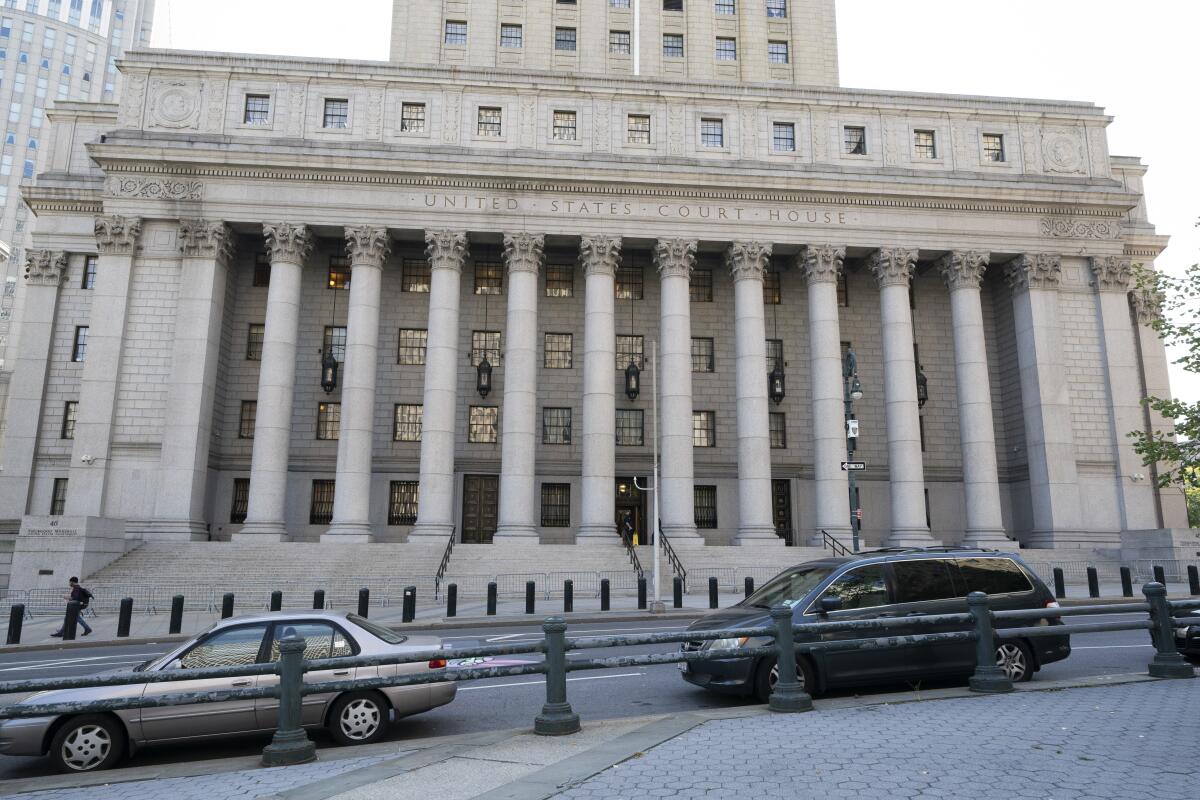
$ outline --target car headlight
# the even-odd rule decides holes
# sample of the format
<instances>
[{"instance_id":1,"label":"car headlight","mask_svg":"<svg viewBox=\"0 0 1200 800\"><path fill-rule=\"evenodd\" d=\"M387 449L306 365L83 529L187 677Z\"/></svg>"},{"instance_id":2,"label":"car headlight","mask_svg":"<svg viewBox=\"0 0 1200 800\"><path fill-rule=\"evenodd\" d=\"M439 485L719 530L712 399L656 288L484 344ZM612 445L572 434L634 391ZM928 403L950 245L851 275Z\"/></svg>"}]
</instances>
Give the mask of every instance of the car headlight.
<instances>
[{"instance_id":1,"label":"car headlight","mask_svg":"<svg viewBox=\"0 0 1200 800\"><path fill-rule=\"evenodd\" d=\"M704 649L716 650L729 649L736 649L744 646L748 640L748 637L741 637L739 638L729 638L712 640L706 645Z\"/></svg>"}]
</instances>

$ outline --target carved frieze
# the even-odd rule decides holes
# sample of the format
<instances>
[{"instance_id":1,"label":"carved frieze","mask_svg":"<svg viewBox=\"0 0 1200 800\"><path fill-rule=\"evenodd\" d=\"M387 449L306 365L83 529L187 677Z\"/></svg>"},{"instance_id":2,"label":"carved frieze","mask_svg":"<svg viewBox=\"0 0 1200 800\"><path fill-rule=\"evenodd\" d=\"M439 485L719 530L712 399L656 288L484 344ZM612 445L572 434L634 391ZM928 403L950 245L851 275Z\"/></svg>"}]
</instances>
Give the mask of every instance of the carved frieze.
<instances>
[{"instance_id":1,"label":"carved frieze","mask_svg":"<svg viewBox=\"0 0 1200 800\"><path fill-rule=\"evenodd\" d=\"M749 279L761 281L770 261L773 249L772 244L768 242L746 241L735 241L729 247L726 254L726 262L734 282Z\"/></svg>"},{"instance_id":2,"label":"carved frieze","mask_svg":"<svg viewBox=\"0 0 1200 800\"><path fill-rule=\"evenodd\" d=\"M962 288L978 289L981 285L983 276L990 262L990 253L975 251L954 251L943 256L938 262L938 268L950 292Z\"/></svg>"},{"instance_id":3,"label":"carved frieze","mask_svg":"<svg viewBox=\"0 0 1200 800\"><path fill-rule=\"evenodd\" d=\"M467 236L465 231L439 230L426 230L425 235L427 256L433 269L451 269L460 273L467 254Z\"/></svg>"},{"instance_id":4,"label":"carved frieze","mask_svg":"<svg viewBox=\"0 0 1200 800\"><path fill-rule=\"evenodd\" d=\"M586 235L581 238L580 253L580 262L583 268L585 276L596 275L613 276L621 262L621 255L622 239L618 236L596 235L590 236Z\"/></svg>"},{"instance_id":5,"label":"carved frieze","mask_svg":"<svg viewBox=\"0 0 1200 800\"><path fill-rule=\"evenodd\" d=\"M876 277L880 288L896 285L908 286L914 273L919 250L908 248L881 248L872 253L868 261L869 268Z\"/></svg>"},{"instance_id":6,"label":"carved frieze","mask_svg":"<svg viewBox=\"0 0 1200 800\"><path fill-rule=\"evenodd\" d=\"M105 185L107 196L136 198L156 200L203 200L204 185L201 181L190 179L156 178L141 177L111 176L106 179Z\"/></svg>"},{"instance_id":7,"label":"carved frieze","mask_svg":"<svg viewBox=\"0 0 1200 800\"><path fill-rule=\"evenodd\" d=\"M67 270L68 260L66 253L60 251L40 250L30 249L27 253L25 276L27 282L31 285L51 286L55 287L60 286Z\"/></svg>"},{"instance_id":8,"label":"carved frieze","mask_svg":"<svg viewBox=\"0 0 1200 800\"><path fill-rule=\"evenodd\" d=\"M1127 292L1132 281L1133 275L1132 259L1122 256L1091 257L1090 264L1095 283L1101 291L1114 291Z\"/></svg>"},{"instance_id":9,"label":"carved frieze","mask_svg":"<svg viewBox=\"0 0 1200 800\"><path fill-rule=\"evenodd\" d=\"M111 215L96 217L94 226L94 230L100 254L130 255L134 252L141 229L141 219Z\"/></svg>"},{"instance_id":10,"label":"carved frieze","mask_svg":"<svg viewBox=\"0 0 1200 800\"><path fill-rule=\"evenodd\" d=\"M698 244L696 240L677 239L661 239L657 240L654 251L655 264L661 278L680 277L690 280L690 276L695 264L695 256Z\"/></svg>"},{"instance_id":11,"label":"carved frieze","mask_svg":"<svg viewBox=\"0 0 1200 800\"><path fill-rule=\"evenodd\" d=\"M1081 219L1062 217L1042 217L1041 222L1041 235L1050 238L1060 238L1110 240L1120 238L1120 224L1117 220L1098 219Z\"/></svg>"},{"instance_id":12,"label":"carved frieze","mask_svg":"<svg viewBox=\"0 0 1200 800\"><path fill-rule=\"evenodd\" d=\"M146 95L147 83L147 75L137 73L125 75L121 100L118 112L118 127L123 128L139 128L142 121Z\"/></svg>"},{"instance_id":13,"label":"carved frieze","mask_svg":"<svg viewBox=\"0 0 1200 800\"><path fill-rule=\"evenodd\" d=\"M381 267L391 251L391 238L386 228L364 225L345 228L345 237L351 262L353 266L363 265Z\"/></svg>"},{"instance_id":14,"label":"carved frieze","mask_svg":"<svg viewBox=\"0 0 1200 800\"><path fill-rule=\"evenodd\" d=\"M202 93L200 84L194 81L178 79L161 79L151 82L148 120L150 127L177 129L198 129L202 102Z\"/></svg>"},{"instance_id":15,"label":"carved frieze","mask_svg":"<svg viewBox=\"0 0 1200 800\"><path fill-rule=\"evenodd\" d=\"M185 256L211 258L227 262L233 254L234 242L232 232L228 225L221 221L211 221L199 219L185 219L180 221L179 232L180 250Z\"/></svg>"},{"instance_id":16,"label":"carved frieze","mask_svg":"<svg viewBox=\"0 0 1200 800\"><path fill-rule=\"evenodd\" d=\"M313 247L313 237L305 224L279 223L265 223L263 227L264 237L273 263L278 262L289 263L303 266Z\"/></svg>"},{"instance_id":17,"label":"carved frieze","mask_svg":"<svg viewBox=\"0 0 1200 800\"><path fill-rule=\"evenodd\" d=\"M525 232L519 232L512 234L505 234L503 241L505 261L509 272L529 272L537 274L539 270L544 249L544 235Z\"/></svg>"},{"instance_id":18,"label":"carved frieze","mask_svg":"<svg viewBox=\"0 0 1200 800\"><path fill-rule=\"evenodd\" d=\"M1061 257L1057 255L1041 253L1020 255L1005 266L1005 277L1008 284L1013 290L1044 289L1056 289L1061 285L1062 277Z\"/></svg>"}]
</instances>

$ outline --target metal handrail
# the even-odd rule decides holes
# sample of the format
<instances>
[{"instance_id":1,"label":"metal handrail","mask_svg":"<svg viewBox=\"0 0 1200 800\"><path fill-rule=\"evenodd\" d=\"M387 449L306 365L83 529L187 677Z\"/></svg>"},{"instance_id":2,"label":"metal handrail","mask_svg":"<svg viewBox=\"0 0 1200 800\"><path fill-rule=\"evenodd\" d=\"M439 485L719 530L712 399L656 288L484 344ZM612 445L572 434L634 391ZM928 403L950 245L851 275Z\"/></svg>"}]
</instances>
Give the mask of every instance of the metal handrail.
<instances>
[{"instance_id":1,"label":"metal handrail","mask_svg":"<svg viewBox=\"0 0 1200 800\"><path fill-rule=\"evenodd\" d=\"M821 531L823 548L830 549L835 556L852 556L853 552L833 536L823 529Z\"/></svg>"},{"instance_id":2,"label":"metal handrail","mask_svg":"<svg viewBox=\"0 0 1200 800\"><path fill-rule=\"evenodd\" d=\"M664 532L660 521L658 524L658 533L661 538L663 550L666 555L674 573L683 581L685 592L687 589L687 571Z\"/></svg>"},{"instance_id":3,"label":"metal handrail","mask_svg":"<svg viewBox=\"0 0 1200 800\"><path fill-rule=\"evenodd\" d=\"M435 589L435 594L439 594L442 581L448 568L453 549L456 539L456 526L452 525L450 536L434 579Z\"/></svg>"},{"instance_id":4,"label":"metal handrail","mask_svg":"<svg viewBox=\"0 0 1200 800\"><path fill-rule=\"evenodd\" d=\"M617 526L619 534L628 556L633 567L637 574L639 579L644 578L644 571L640 563L640 560L637 554L636 549L627 533L619 526Z\"/></svg>"}]
</instances>

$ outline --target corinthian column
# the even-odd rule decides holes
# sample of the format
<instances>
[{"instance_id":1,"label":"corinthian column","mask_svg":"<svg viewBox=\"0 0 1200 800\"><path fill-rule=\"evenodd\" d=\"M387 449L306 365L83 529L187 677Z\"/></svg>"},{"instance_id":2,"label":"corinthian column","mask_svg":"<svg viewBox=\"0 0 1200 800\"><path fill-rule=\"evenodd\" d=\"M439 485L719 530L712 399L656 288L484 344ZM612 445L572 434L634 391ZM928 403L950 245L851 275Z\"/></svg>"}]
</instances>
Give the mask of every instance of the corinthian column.
<instances>
[{"instance_id":1,"label":"corinthian column","mask_svg":"<svg viewBox=\"0 0 1200 800\"><path fill-rule=\"evenodd\" d=\"M301 294L302 267L312 248L312 238L307 226L286 223L264 224L263 229L272 262L262 349L257 406L260 410L256 422L252 453L249 500L246 521L234 540L286 540L286 498Z\"/></svg>"},{"instance_id":2,"label":"corinthian column","mask_svg":"<svg viewBox=\"0 0 1200 800\"><path fill-rule=\"evenodd\" d=\"M839 467L846 454L846 438L840 329L837 295L837 282L843 267L846 248L824 245L805 248L800 259L807 281L810 352L815 489L815 534L823 530L847 544L852 541L849 513L847 473Z\"/></svg>"},{"instance_id":3,"label":"corinthian column","mask_svg":"<svg viewBox=\"0 0 1200 800\"><path fill-rule=\"evenodd\" d=\"M105 493L111 465L109 461L126 320L136 246L141 230L141 219L116 216L96 217L95 230L99 254L87 343L87 350L80 387L78 412L69 478L66 513L71 516L106 516ZM80 460L86 455L91 459L87 464Z\"/></svg>"},{"instance_id":4,"label":"corinthian column","mask_svg":"<svg viewBox=\"0 0 1200 800\"><path fill-rule=\"evenodd\" d=\"M508 275L508 302L504 367L504 389L502 423L500 493L496 539L520 539L537 540L538 505L535 501L535 457L537 444L537 327L538 275L544 247L543 235L523 232L504 236L504 249Z\"/></svg>"},{"instance_id":5,"label":"corinthian column","mask_svg":"<svg viewBox=\"0 0 1200 800\"><path fill-rule=\"evenodd\" d=\"M693 456L690 304L689 285L691 273L694 267L697 244L695 240L671 239L657 241L655 249L655 261L660 277L660 404L661 479L660 509L663 530L668 537L679 539L699 539L695 525Z\"/></svg>"},{"instance_id":6,"label":"corinthian column","mask_svg":"<svg viewBox=\"0 0 1200 800\"><path fill-rule=\"evenodd\" d=\"M419 476L418 519L409 536L409 540L444 539L454 530L455 422L457 402L458 346L461 272L467 253L467 236L464 231L425 231L426 251L431 267L431 282L429 303Z\"/></svg>"},{"instance_id":7,"label":"corinthian column","mask_svg":"<svg viewBox=\"0 0 1200 800\"><path fill-rule=\"evenodd\" d=\"M154 537L187 540L207 540L205 514L209 455L217 368L220 350L228 265L235 247L230 227L221 221L181 220L179 230L182 260L167 408L171 409L172 423L164 427L160 459L160 483L156 499Z\"/></svg>"},{"instance_id":8,"label":"corinthian column","mask_svg":"<svg viewBox=\"0 0 1200 800\"><path fill-rule=\"evenodd\" d=\"M613 236L583 236L580 248L580 260L585 277L584 379L582 461L582 512L576 540L588 539L608 543L615 542L615 398L613 368L615 363L614 276L621 259L621 238Z\"/></svg>"},{"instance_id":9,"label":"corinthian column","mask_svg":"<svg viewBox=\"0 0 1200 800\"><path fill-rule=\"evenodd\" d=\"M950 293L966 514L965 546L996 547L1010 544L1003 528L993 417L980 291L981 281L990 259L989 253L956 251L948 254L939 261L938 266Z\"/></svg>"},{"instance_id":10,"label":"corinthian column","mask_svg":"<svg viewBox=\"0 0 1200 800\"><path fill-rule=\"evenodd\" d=\"M734 282L736 363L736 409L737 415L739 524L735 543L739 545L756 544L784 545L784 541L775 534L772 512L771 474L767 373L763 297L763 276L772 252L772 244L759 242L733 242L725 256Z\"/></svg>"},{"instance_id":11,"label":"corinthian column","mask_svg":"<svg viewBox=\"0 0 1200 800\"><path fill-rule=\"evenodd\" d=\"M371 542L370 508L380 305L383 264L390 252L390 236L385 228L359 226L347 228L345 234L351 265L351 274L344 377L342 383L341 409L334 505L332 523L322 540Z\"/></svg>"},{"instance_id":12,"label":"corinthian column","mask_svg":"<svg viewBox=\"0 0 1200 800\"><path fill-rule=\"evenodd\" d=\"M909 285L915 269L918 250L904 248L883 248L872 253L869 265L879 283L884 365L884 381L892 522L887 544L893 546L926 546L934 543L926 522L924 490L923 461L920 443L920 427L916 388L916 368L913 349L914 335L910 310Z\"/></svg>"}]
</instances>

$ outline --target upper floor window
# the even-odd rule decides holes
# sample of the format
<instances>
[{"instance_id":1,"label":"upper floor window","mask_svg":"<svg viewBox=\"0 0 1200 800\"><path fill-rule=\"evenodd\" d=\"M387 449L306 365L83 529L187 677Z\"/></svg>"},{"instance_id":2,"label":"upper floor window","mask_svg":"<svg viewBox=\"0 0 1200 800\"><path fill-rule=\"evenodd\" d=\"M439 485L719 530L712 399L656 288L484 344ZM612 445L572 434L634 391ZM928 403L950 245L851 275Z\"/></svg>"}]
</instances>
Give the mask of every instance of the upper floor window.
<instances>
[{"instance_id":1,"label":"upper floor window","mask_svg":"<svg viewBox=\"0 0 1200 800\"><path fill-rule=\"evenodd\" d=\"M572 265L550 264L546 267L545 297L573 297L573 269Z\"/></svg>"},{"instance_id":2,"label":"upper floor window","mask_svg":"<svg viewBox=\"0 0 1200 800\"><path fill-rule=\"evenodd\" d=\"M268 287L270 283L271 265L270 254L265 252L257 253L254 269L252 284L255 287Z\"/></svg>"},{"instance_id":3,"label":"upper floor window","mask_svg":"<svg viewBox=\"0 0 1200 800\"><path fill-rule=\"evenodd\" d=\"M426 329L400 329L399 338L397 363L401 365L424 365L426 361L427 339L428 334Z\"/></svg>"},{"instance_id":4,"label":"upper floor window","mask_svg":"<svg viewBox=\"0 0 1200 800\"><path fill-rule=\"evenodd\" d=\"M780 412L769 412L769 443L770 449L787 449L786 430L786 418L784 413Z\"/></svg>"},{"instance_id":5,"label":"upper floor window","mask_svg":"<svg viewBox=\"0 0 1200 800\"><path fill-rule=\"evenodd\" d=\"M844 151L846 154L859 155L867 155L866 131L865 127L857 126L844 126Z\"/></svg>"},{"instance_id":6,"label":"upper floor window","mask_svg":"<svg viewBox=\"0 0 1200 800\"><path fill-rule=\"evenodd\" d=\"M577 127L576 112L572 111L553 111L553 123L552 138L556 140L567 141L575 141L577 137Z\"/></svg>"},{"instance_id":7,"label":"upper floor window","mask_svg":"<svg viewBox=\"0 0 1200 800\"><path fill-rule=\"evenodd\" d=\"M344 363L347 337L347 328L344 326L326 326L324 329L323 348L322 353L330 353L338 363Z\"/></svg>"},{"instance_id":8,"label":"upper floor window","mask_svg":"<svg viewBox=\"0 0 1200 800\"><path fill-rule=\"evenodd\" d=\"M523 45L523 29L521 25L511 24L501 24L500 45L503 48L521 48Z\"/></svg>"},{"instance_id":9,"label":"upper floor window","mask_svg":"<svg viewBox=\"0 0 1200 800\"><path fill-rule=\"evenodd\" d=\"M324 103L323 128L344 129L348 127L348 111L349 103L347 99L341 99L327 98Z\"/></svg>"},{"instance_id":10,"label":"upper floor window","mask_svg":"<svg viewBox=\"0 0 1200 800\"><path fill-rule=\"evenodd\" d=\"M644 415L641 409L617 409L615 421L616 441L616 446L644 446Z\"/></svg>"},{"instance_id":11,"label":"upper floor window","mask_svg":"<svg viewBox=\"0 0 1200 800\"><path fill-rule=\"evenodd\" d=\"M396 404L394 412L394 432L393 441L420 442L421 438L423 421L423 404Z\"/></svg>"},{"instance_id":12,"label":"upper floor window","mask_svg":"<svg viewBox=\"0 0 1200 800\"><path fill-rule=\"evenodd\" d=\"M62 515L65 510L66 495L68 483L68 479L64 478L56 478L54 481L51 502L49 512L52 515Z\"/></svg>"},{"instance_id":13,"label":"upper floor window","mask_svg":"<svg viewBox=\"0 0 1200 800\"><path fill-rule=\"evenodd\" d=\"M404 259L401 289L406 292L429 293L431 286L431 265L426 259Z\"/></svg>"},{"instance_id":14,"label":"upper floor window","mask_svg":"<svg viewBox=\"0 0 1200 800\"><path fill-rule=\"evenodd\" d=\"M693 411L693 447L715 447L715 411Z\"/></svg>"},{"instance_id":15,"label":"upper floor window","mask_svg":"<svg viewBox=\"0 0 1200 800\"><path fill-rule=\"evenodd\" d=\"M468 442L473 443L496 443L498 438L498 408L494 406L487 407L483 406L470 406L469 413Z\"/></svg>"},{"instance_id":16,"label":"upper floor window","mask_svg":"<svg viewBox=\"0 0 1200 800\"><path fill-rule=\"evenodd\" d=\"M1002 162L1006 161L1003 135L999 134L983 134L983 149L986 160L994 162Z\"/></svg>"},{"instance_id":17,"label":"upper floor window","mask_svg":"<svg viewBox=\"0 0 1200 800\"><path fill-rule=\"evenodd\" d=\"M644 369L644 337L640 335L617 335L616 340L616 367L618 371L624 371L631 362L637 365L639 369Z\"/></svg>"},{"instance_id":18,"label":"upper floor window","mask_svg":"<svg viewBox=\"0 0 1200 800\"><path fill-rule=\"evenodd\" d=\"M444 40L445 44L454 45L463 45L467 44L467 21L451 21L447 20L445 24L445 36Z\"/></svg>"},{"instance_id":19,"label":"upper floor window","mask_svg":"<svg viewBox=\"0 0 1200 800\"><path fill-rule=\"evenodd\" d=\"M625 54L627 55L631 53L631 36L629 31L610 30L609 35L609 52L615 54Z\"/></svg>"},{"instance_id":20,"label":"upper floor window","mask_svg":"<svg viewBox=\"0 0 1200 800\"><path fill-rule=\"evenodd\" d=\"M424 132L426 128L426 107L424 103L403 103L401 111L401 132L415 133Z\"/></svg>"},{"instance_id":21,"label":"upper floor window","mask_svg":"<svg viewBox=\"0 0 1200 800\"><path fill-rule=\"evenodd\" d=\"M691 365L693 373L710 373L715 372L714 338L694 337L691 340Z\"/></svg>"},{"instance_id":22,"label":"upper floor window","mask_svg":"<svg viewBox=\"0 0 1200 800\"><path fill-rule=\"evenodd\" d=\"M263 344L265 332L265 325L261 323L251 323L248 327L247 343L246 348L246 360L251 361L262 361Z\"/></svg>"},{"instance_id":23,"label":"upper floor window","mask_svg":"<svg viewBox=\"0 0 1200 800\"><path fill-rule=\"evenodd\" d=\"M644 280L642 268L638 265L618 266L615 281L615 297L619 300L642 300L644 296Z\"/></svg>"},{"instance_id":24,"label":"upper floor window","mask_svg":"<svg viewBox=\"0 0 1200 800\"><path fill-rule=\"evenodd\" d=\"M775 152L794 152L796 148L795 135L795 125L792 123L783 123L777 122L772 124L772 147Z\"/></svg>"},{"instance_id":25,"label":"upper floor window","mask_svg":"<svg viewBox=\"0 0 1200 800\"><path fill-rule=\"evenodd\" d=\"M240 409L238 439L253 439L255 434L257 406L257 401L251 400L242 400Z\"/></svg>"},{"instance_id":26,"label":"upper floor window","mask_svg":"<svg viewBox=\"0 0 1200 800\"><path fill-rule=\"evenodd\" d=\"M628 116L627 129L627 141L630 143L647 145L651 143L651 121L649 115L644 115L632 114Z\"/></svg>"},{"instance_id":27,"label":"upper floor window","mask_svg":"<svg viewBox=\"0 0 1200 800\"><path fill-rule=\"evenodd\" d=\"M573 335L569 333L545 333L544 338L544 368L551 369L568 369L573 367Z\"/></svg>"},{"instance_id":28,"label":"upper floor window","mask_svg":"<svg viewBox=\"0 0 1200 800\"><path fill-rule=\"evenodd\" d=\"M497 331L472 331L470 362L472 367L477 366L485 358L494 366L498 365L500 361L501 333Z\"/></svg>"},{"instance_id":29,"label":"upper floor window","mask_svg":"<svg viewBox=\"0 0 1200 800\"><path fill-rule=\"evenodd\" d=\"M848 279L844 270L838 274L837 293L838 305L841 307L849 307Z\"/></svg>"},{"instance_id":30,"label":"upper floor window","mask_svg":"<svg viewBox=\"0 0 1200 800\"><path fill-rule=\"evenodd\" d=\"M390 481L388 525L412 525L416 523L418 509L419 481Z\"/></svg>"},{"instance_id":31,"label":"upper floor window","mask_svg":"<svg viewBox=\"0 0 1200 800\"><path fill-rule=\"evenodd\" d=\"M926 159L937 159L936 139L935 132L931 130L916 130L914 133L914 151L917 158Z\"/></svg>"},{"instance_id":32,"label":"upper floor window","mask_svg":"<svg viewBox=\"0 0 1200 800\"><path fill-rule=\"evenodd\" d=\"M615 8L630 8L630 0L609 0L609 6Z\"/></svg>"},{"instance_id":33,"label":"upper floor window","mask_svg":"<svg viewBox=\"0 0 1200 800\"><path fill-rule=\"evenodd\" d=\"M714 10L716 14L723 15L732 15L736 13L736 0L715 0L714 5Z\"/></svg>"},{"instance_id":34,"label":"upper floor window","mask_svg":"<svg viewBox=\"0 0 1200 800\"><path fill-rule=\"evenodd\" d=\"M771 270L767 270L763 276L763 290L764 304L769 305L776 305L781 304L782 299L781 276L779 272Z\"/></svg>"},{"instance_id":35,"label":"upper floor window","mask_svg":"<svg viewBox=\"0 0 1200 800\"><path fill-rule=\"evenodd\" d=\"M348 258L344 256L332 256L330 260L328 271L327 286L330 289L336 289L343 290L348 288L350 284L351 274L351 266Z\"/></svg>"},{"instance_id":36,"label":"upper floor window","mask_svg":"<svg viewBox=\"0 0 1200 800\"><path fill-rule=\"evenodd\" d=\"M717 61L732 61L737 59L736 39L731 37L716 37L716 49L715 56Z\"/></svg>"},{"instance_id":37,"label":"upper floor window","mask_svg":"<svg viewBox=\"0 0 1200 800\"><path fill-rule=\"evenodd\" d=\"M684 58L684 38L682 34L663 34L663 56L667 58Z\"/></svg>"},{"instance_id":38,"label":"upper floor window","mask_svg":"<svg viewBox=\"0 0 1200 800\"><path fill-rule=\"evenodd\" d=\"M545 407L543 411L543 429L542 444L563 445L571 444L572 438L572 408L557 408Z\"/></svg>"},{"instance_id":39,"label":"upper floor window","mask_svg":"<svg viewBox=\"0 0 1200 800\"><path fill-rule=\"evenodd\" d=\"M555 50L560 51L576 51L576 28L559 27L555 29Z\"/></svg>"},{"instance_id":40,"label":"upper floor window","mask_svg":"<svg viewBox=\"0 0 1200 800\"><path fill-rule=\"evenodd\" d=\"M664 11L683 11L683 0L663 0L662 7Z\"/></svg>"},{"instance_id":41,"label":"upper floor window","mask_svg":"<svg viewBox=\"0 0 1200 800\"><path fill-rule=\"evenodd\" d=\"M771 63L784 64L789 64L789 44L785 41L768 41L768 60Z\"/></svg>"},{"instance_id":42,"label":"upper floor window","mask_svg":"<svg viewBox=\"0 0 1200 800\"><path fill-rule=\"evenodd\" d=\"M81 284L81 288L89 290L94 288L97 271L98 257L94 255L87 255L85 260Z\"/></svg>"},{"instance_id":43,"label":"upper floor window","mask_svg":"<svg viewBox=\"0 0 1200 800\"><path fill-rule=\"evenodd\" d=\"M689 284L689 296L691 302L713 302L713 274L711 269L694 269Z\"/></svg>"},{"instance_id":44,"label":"upper floor window","mask_svg":"<svg viewBox=\"0 0 1200 800\"><path fill-rule=\"evenodd\" d=\"M766 0L766 9L768 17L783 18L787 17L787 0Z\"/></svg>"},{"instance_id":45,"label":"upper floor window","mask_svg":"<svg viewBox=\"0 0 1200 800\"><path fill-rule=\"evenodd\" d=\"M481 107L478 109L477 132L478 136L497 137L502 136L502 110L498 107Z\"/></svg>"},{"instance_id":46,"label":"upper floor window","mask_svg":"<svg viewBox=\"0 0 1200 800\"><path fill-rule=\"evenodd\" d=\"M500 262L482 261L476 261L475 266L474 294L479 295L502 295L503 266Z\"/></svg>"},{"instance_id":47,"label":"upper floor window","mask_svg":"<svg viewBox=\"0 0 1200 800\"><path fill-rule=\"evenodd\" d=\"M703 118L700 124L700 133L701 143L704 147L715 148L724 148L723 120L715 118Z\"/></svg>"},{"instance_id":48,"label":"upper floor window","mask_svg":"<svg viewBox=\"0 0 1200 800\"><path fill-rule=\"evenodd\" d=\"M74 439L76 422L77 418L78 401L65 401L60 436L61 439Z\"/></svg>"},{"instance_id":49,"label":"upper floor window","mask_svg":"<svg viewBox=\"0 0 1200 800\"><path fill-rule=\"evenodd\" d=\"M72 352L72 362L84 362L86 355L87 343L89 332L89 326L76 326L75 331Z\"/></svg>"},{"instance_id":50,"label":"upper floor window","mask_svg":"<svg viewBox=\"0 0 1200 800\"><path fill-rule=\"evenodd\" d=\"M270 108L270 99L269 95L253 94L247 94L245 98L244 115L244 123L250 125L263 125L268 123Z\"/></svg>"},{"instance_id":51,"label":"upper floor window","mask_svg":"<svg viewBox=\"0 0 1200 800\"><path fill-rule=\"evenodd\" d=\"M339 439L340 419L340 403L319 403L316 436L317 440L335 440Z\"/></svg>"}]
</instances>

